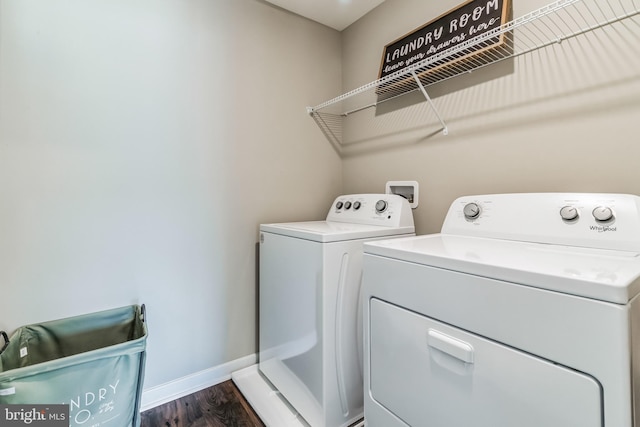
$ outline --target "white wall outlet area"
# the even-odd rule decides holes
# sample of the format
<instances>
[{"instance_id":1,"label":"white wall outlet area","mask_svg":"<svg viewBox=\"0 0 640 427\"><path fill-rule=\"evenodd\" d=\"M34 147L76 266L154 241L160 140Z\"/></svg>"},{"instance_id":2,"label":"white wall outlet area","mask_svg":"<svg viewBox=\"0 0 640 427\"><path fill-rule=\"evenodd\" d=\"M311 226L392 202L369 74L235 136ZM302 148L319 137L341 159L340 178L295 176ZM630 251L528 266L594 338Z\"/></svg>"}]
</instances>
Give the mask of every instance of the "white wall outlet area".
<instances>
[{"instance_id":1,"label":"white wall outlet area","mask_svg":"<svg viewBox=\"0 0 640 427\"><path fill-rule=\"evenodd\" d=\"M418 207L419 197L419 186L417 181L387 181L386 186L385 194L396 194L406 198L409 202L411 208L414 209Z\"/></svg>"}]
</instances>

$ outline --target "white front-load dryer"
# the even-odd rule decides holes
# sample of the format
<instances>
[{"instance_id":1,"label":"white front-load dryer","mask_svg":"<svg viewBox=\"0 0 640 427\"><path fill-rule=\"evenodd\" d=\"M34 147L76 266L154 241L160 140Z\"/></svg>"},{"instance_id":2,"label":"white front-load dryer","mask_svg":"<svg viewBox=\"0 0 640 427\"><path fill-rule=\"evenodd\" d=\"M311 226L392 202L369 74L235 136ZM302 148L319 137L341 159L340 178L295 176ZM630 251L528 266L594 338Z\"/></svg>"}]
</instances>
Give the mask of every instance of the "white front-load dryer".
<instances>
[{"instance_id":1,"label":"white front-load dryer","mask_svg":"<svg viewBox=\"0 0 640 427\"><path fill-rule=\"evenodd\" d=\"M364 276L365 354L365 417L368 427L640 427L640 221L640 197L620 194L545 193L467 196L453 202L440 233L365 244Z\"/></svg>"},{"instance_id":2,"label":"white front-load dryer","mask_svg":"<svg viewBox=\"0 0 640 427\"><path fill-rule=\"evenodd\" d=\"M259 314L259 369L243 373L234 373L233 379L267 426L347 427L363 417L362 330L361 290L363 247L364 242L414 235L413 217L408 201L401 196L385 194L358 194L341 196L334 201L324 221L266 224L260 225ZM284 405L279 405L273 396L281 397ZM275 411L276 406L284 409Z\"/></svg>"}]
</instances>

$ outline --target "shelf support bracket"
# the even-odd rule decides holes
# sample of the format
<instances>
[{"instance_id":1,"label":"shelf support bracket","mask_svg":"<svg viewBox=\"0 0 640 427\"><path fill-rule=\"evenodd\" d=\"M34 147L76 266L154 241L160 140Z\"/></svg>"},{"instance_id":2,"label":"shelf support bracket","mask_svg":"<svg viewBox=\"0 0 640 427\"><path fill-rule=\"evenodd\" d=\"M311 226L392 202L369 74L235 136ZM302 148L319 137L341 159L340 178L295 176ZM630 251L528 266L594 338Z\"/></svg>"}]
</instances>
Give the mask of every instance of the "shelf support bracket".
<instances>
[{"instance_id":1,"label":"shelf support bracket","mask_svg":"<svg viewBox=\"0 0 640 427\"><path fill-rule=\"evenodd\" d=\"M448 135L448 128L446 124L440 115L432 100L428 94L422 83L416 73L415 70L411 70L411 73L417 84L419 88L431 107L434 113L440 122L442 126L443 135Z\"/></svg>"}]
</instances>

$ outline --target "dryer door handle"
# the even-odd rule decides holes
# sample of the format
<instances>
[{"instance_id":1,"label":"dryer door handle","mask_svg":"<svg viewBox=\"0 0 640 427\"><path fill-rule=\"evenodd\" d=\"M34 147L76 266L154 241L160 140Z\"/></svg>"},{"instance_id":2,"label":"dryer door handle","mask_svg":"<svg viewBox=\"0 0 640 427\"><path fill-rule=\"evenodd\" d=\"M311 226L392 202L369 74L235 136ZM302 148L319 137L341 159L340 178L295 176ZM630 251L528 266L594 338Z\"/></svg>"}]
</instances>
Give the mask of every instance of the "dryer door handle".
<instances>
[{"instance_id":1,"label":"dryer door handle","mask_svg":"<svg viewBox=\"0 0 640 427\"><path fill-rule=\"evenodd\" d=\"M449 355L466 363L472 364L474 360L474 350L471 344L445 334L434 329L429 329L427 341L428 346L436 349Z\"/></svg>"}]
</instances>

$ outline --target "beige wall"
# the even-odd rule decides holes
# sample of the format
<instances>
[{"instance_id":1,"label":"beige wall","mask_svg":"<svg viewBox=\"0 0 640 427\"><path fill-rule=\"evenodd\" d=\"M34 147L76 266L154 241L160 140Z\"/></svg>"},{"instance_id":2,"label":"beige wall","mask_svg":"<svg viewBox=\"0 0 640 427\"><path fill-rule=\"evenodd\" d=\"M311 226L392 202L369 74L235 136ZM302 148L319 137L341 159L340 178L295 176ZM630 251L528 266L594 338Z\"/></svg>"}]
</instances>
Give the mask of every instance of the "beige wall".
<instances>
[{"instance_id":1,"label":"beige wall","mask_svg":"<svg viewBox=\"0 0 640 427\"><path fill-rule=\"evenodd\" d=\"M0 5L0 330L11 331L21 325L136 303L146 303L150 330L145 389L255 353L255 251L258 223L322 218L329 203L341 192L341 160L306 113L305 106L340 92L340 33L255 0L56 0L1 0Z\"/></svg>"},{"instance_id":2,"label":"beige wall","mask_svg":"<svg viewBox=\"0 0 640 427\"><path fill-rule=\"evenodd\" d=\"M640 193L640 173L637 162L640 155L637 132L640 113L640 26L627 23L556 45L430 88L435 103L450 128L448 137L441 133L436 119L425 102L373 117L373 109L347 118L352 122L345 126L347 146L343 166L345 192L379 192L388 180L417 180L420 185L420 206L414 213L418 234L438 232L450 203L459 195L513 192L552 192L556 191ZM458 0L427 2L416 0L388 0L363 19L343 32L343 90L349 90L377 79L383 46L458 5ZM514 2L514 19L545 5L547 0L519 0Z\"/></svg>"}]
</instances>

